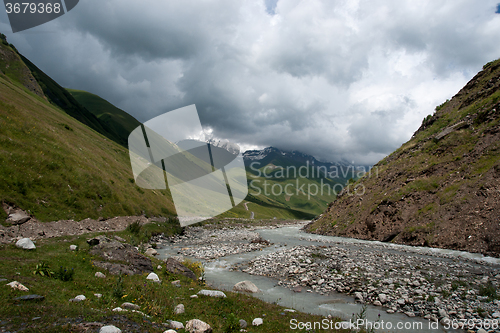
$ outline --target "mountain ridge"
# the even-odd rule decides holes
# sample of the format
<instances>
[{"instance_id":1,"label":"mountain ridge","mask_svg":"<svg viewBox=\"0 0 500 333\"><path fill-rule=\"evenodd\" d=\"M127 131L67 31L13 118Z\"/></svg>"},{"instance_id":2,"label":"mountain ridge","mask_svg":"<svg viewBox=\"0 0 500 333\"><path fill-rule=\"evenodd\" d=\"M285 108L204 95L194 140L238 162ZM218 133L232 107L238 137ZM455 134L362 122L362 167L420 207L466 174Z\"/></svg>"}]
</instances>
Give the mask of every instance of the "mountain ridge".
<instances>
[{"instance_id":1,"label":"mountain ridge","mask_svg":"<svg viewBox=\"0 0 500 333\"><path fill-rule=\"evenodd\" d=\"M308 232L422 246L429 246L483 253L487 255L500 256L500 227L498 223L500 216L500 59L489 63L450 100L437 107L434 114L426 117L411 139L374 166L376 172L363 177L340 195L319 218L306 227ZM356 188L361 192L355 193Z\"/></svg>"}]
</instances>

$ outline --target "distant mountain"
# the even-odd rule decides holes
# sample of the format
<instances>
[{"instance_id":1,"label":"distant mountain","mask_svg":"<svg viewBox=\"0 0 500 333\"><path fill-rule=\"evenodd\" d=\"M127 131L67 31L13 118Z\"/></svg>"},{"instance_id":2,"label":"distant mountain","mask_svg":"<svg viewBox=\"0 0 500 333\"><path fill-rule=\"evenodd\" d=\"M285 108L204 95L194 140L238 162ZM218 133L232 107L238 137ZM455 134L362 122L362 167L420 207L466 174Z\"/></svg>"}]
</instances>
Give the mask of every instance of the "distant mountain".
<instances>
[{"instance_id":1,"label":"distant mountain","mask_svg":"<svg viewBox=\"0 0 500 333\"><path fill-rule=\"evenodd\" d=\"M409 141L374 166L374 171L353 184L363 191L358 194L345 192L326 210L318 220L308 226L309 232L422 246L428 246L477 252L500 257L500 59L489 63L451 99L436 107L435 112L424 119L420 127Z\"/></svg>"},{"instance_id":2,"label":"distant mountain","mask_svg":"<svg viewBox=\"0 0 500 333\"><path fill-rule=\"evenodd\" d=\"M104 99L94 94L82 90L66 89L76 100L76 101L82 105L95 116L110 130L117 135L120 143L127 143L129 134L141 124L139 121L126 112L116 107Z\"/></svg>"}]
</instances>

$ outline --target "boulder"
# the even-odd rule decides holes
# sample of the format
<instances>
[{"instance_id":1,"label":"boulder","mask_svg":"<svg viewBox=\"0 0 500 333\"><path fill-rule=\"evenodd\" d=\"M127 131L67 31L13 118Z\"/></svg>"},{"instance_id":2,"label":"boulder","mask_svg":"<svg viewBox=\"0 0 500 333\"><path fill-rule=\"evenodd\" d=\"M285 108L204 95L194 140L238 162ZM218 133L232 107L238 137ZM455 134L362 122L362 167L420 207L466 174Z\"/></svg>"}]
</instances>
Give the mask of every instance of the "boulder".
<instances>
[{"instance_id":1,"label":"boulder","mask_svg":"<svg viewBox=\"0 0 500 333\"><path fill-rule=\"evenodd\" d=\"M140 310L140 306L137 305L129 302L124 302L121 306L121 308L131 310Z\"/></svg>"},{"instance_id":2,"label":"boulder","mask_svg":"<svg viewBox=\"0 0 500 333\"><path fill-rule=\"evenodd\" d=\"M173 258L168 258L166 261L166 270L171 273L176 274L180 274L185 276L194 280L196 280L196 276L191 270L175 259Z\"/></svg>"},{"instance_id":3,"label":"boulder","mask_svg":"<svg viewBox=\"0 0 500 333\"><path fill-rule=\"evenodd\" d=\"M160 280L157 274L155 273L151 273L145 278L148 280L152 280L154 282L158 282L159 284Z\"/></svg>"},{"instance_id":4,"label":"boulder","mask_svg":"<svg viewBox=\"0 0 500 333\"><path fill-rule=\"evenodd\" d=\"M155 249L151 248L148 248L145 252L146 255L153 256L157 255L158 253Z\"/></svg>"},{"instance_id":5,"label":"boulder","mask_svg":"<svg viewBox=\"0 0 500 333\"><path fill-rule=\"evenodd\" d=\"M250 281L242 281L237 283L236 283L233 288L234 291L247 292L252 293L256 293L260 290L258 288L255 284Z\"/></svg>"},{"instance_id":6,"label":"boulder","mask_svg":"<svg viewBox=\"0 0 500 333\"><path fill-rule=\"evenodd\" d=\"M102 278L106 278L106 275L101 272L96 272L95 275L95 277Z\"/></svg>"},{"instance_id":7,"label":"boulder","mask_svg":"<svg viewBox=\"0 0 500 333\"><path fill-rule=\"evenodd\" d=\"M222 291L210 290L200 290L198 293L198 295L202 295L206 296L222 298L226 298L226 296Z\"/></svg>"},{"instance_id":8,"label":"boulder","mask_svg":"<svg viewBox=\"0 0 500 333\"><path fill-rule=\"evenodd\" d=\"M187 331L191 333L210 333L212 332L212 328L206 323L200 320L197 319L193 319L188 321L185 327L186 331Z\"/></svg>"},{"instance_id":9,"label":"boulder","mask_svg":"<svg viewBox=\"0 0 500 333\"><path fill-rule=\"evenodd\" d=\"M168 321L170 329L171 328L177 330L184 329L184 324L181 322L171 320L169 321Z\"/></svg>"},{"instance_id":10,"label":"boulder","mask_svg":"<svg viewBox=\"0 0 500 333\"><path fill-rule=\"evenodd\" d=\"M143 255L135 248L129 244L121 243L115 240L111 240L104 236L99 236L88 241L89 243L96 244L88 251L93 255L99 256L108 261L119 261L128 263L128 265L98 261L94 261L94 265L108 270L112 274L125 274L127 275L140 274L144 272L152 272L153 270L151 259Z\"/></svg>"},{"instance_id":11,"label":"boulder","mask_svg":"<svg viewBox=\"0 0 500 333\"><path fill-rule=\"evenodd\" d=\"M37 300L44 300L45 298L46 297L35 294L31 294L33 295L26 295L14 298L14 300L26 301Z\"/></svg>"},{"instance_id":12,"label":"boulder","mask_svg":"<svg viewBox=\"0 0 500 333\"><path fill-rule=\"evenodd\" d=\"M16 247L29 250L34 249L36 249L36 247L34 243L28 238L22 238L16 242Z\"/></svg>"},{"instance_id":13,"label":"boulder","mask_svg":"<svg viewBox=\"0 0 500 333\"><path fill-rule=\"evenodd\" d=\"M70 245L69 249L72 251L76 251L78 249L77 245Z\"/></svg>"},{"instance_id":14,"label":"boulder","mask_svg":"<svg viewBox=\"0 0 500 333\"><path fill-rule=\"evenodd\" d=\"M85 299L87 298L83 295L77 295L79 296L74 297L76 298L70 299L70 302L79 302L87 300Z\"/></svg>"},{"instance_id":15,"label":"boulder","mask_svg":"<svg viewBox=\"0 0 500 333\"><path fill-rule=\"evenodd\" d=\"M163 332L164 333L176 333L178 332L172 329L170 329Z\"/></svg>"},{"instance_id":16,"label":"boulder","mask_svg":"<svg viewBox=\"0 0 500 333\"><path fill-rule=\"evenodd\" d=\"M24 223L28 221L31 217L25 212L21 210L19 210L15 212L10 214L6 220L6 222L11 224L14 225L19 225Z\"/></svg>"},{"instance_id":17,"label":"boulder","mask_svg":"<svg viewBox=\"0 0 500 333\"><path fill-rule=\"evenodd\" d=\"M29 289L20 283L16 281L13 281L5 285L9 286L13 289L19 290L22 291L29 291Z\"/></svg>"},{"instance_id":18,"label":"boulder","mask_svg":"<svg viewBox=\"0 0 500 333\"><path fill-rule=\"evenodd\" d=\"M246 321L242 319L241 320L240 318L239 323L241 329L245 329L248 325Z\"/></svg>"},{"instance_id":19,"label":"boulder","mask_svg":"<svg viewBox=\"0 0 500 333\"><path fill-rule=\"evenodd\" d=\"M99 333L121 333L122 331L120 329L113 325L109 325L101 327Z\"/></svg>"},{"instance_id":20,"label":"boulder","mask_svg":"<svg viewBox=\"0 0 500 333\"><path fill-rule=\"evenodd\" d=\"M185 312L185 308L183 304L179 304L175 307L174 312L176 314L183 314Z\"/></svg>"},{"instance_id":21,"label":"boulder","mask_svg":"<svg viewBox=\"0 0 500 333\"><path fill-rule=\"evenodd\" d=\"M263 319L261 318L256 318L252 321L252 325L255 326L259 326L263 324Z\"/></svg>"},{"instance_id":22,"label":"boulder","mask_svg":"<svg viewBox=\"0 0 500 333\"><path fill-rule=\"evenodd\" d=\"M388 299L387 300L387 295L382 293L378 295L379 300L382 304L386 303Z\"/></svg>"},{"instance_id":23,"label":"boulder","mask_svg":"<svg viewBox=\"0 0 500 333\"><path fill-rule=\"evenodd\" d=\"M361 292L355 292L354 295L356 300L357 300L362 303L364 302L364 300Z\"/></svg>"}]
</instances>

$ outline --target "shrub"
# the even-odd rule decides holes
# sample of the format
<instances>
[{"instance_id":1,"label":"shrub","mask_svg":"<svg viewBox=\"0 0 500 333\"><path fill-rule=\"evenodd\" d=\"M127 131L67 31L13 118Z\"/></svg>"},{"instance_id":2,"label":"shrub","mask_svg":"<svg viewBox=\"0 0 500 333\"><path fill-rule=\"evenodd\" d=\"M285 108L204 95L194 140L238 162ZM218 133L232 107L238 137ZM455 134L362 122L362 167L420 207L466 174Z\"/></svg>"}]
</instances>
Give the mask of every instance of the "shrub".
<instances>
[{"instance_id":1,"label":"shrub","mask_svg":"<svg viewBox=\"0 0 500 333\"><path fill-rule=\"evenodd\" d=\"M238 331L240 327L238 318L232 313L231 313L227 316L224 328L224 332L228 332L229 333Z\"/></svg>"},{"instance_id":2,"label":"shrub","mask_svg":"<svg viewBox=\"0 0 500 333\"><path fill-rule=\"evenodd\" d=\"M126 230L133 234L134 234L138 235L141 230L142 226L141 227L140 221L135 221L127 226Z\"/></svg>"},{"instance_id":3,"label":"shrub","mask_svg":"<svg viewBox=\"0 0 500 333\"><path fill-rule=\"evenodd\" d=\"M70 270L62 266L61 265L58 271L59 272L56 272L54 277L62 281L71 281L73 280L74 270L73 268Z\"/></svg>"},{"instance_id":4,"label":"shrub","mask_svg":"<svg viewBox=\"0 0 500 333\"><path fill-rule=\"evenodd\" d=\"M33 272L34 275L38 275L36 274L43 276L52 277L55 273L51 270L49 265L47 263L43 262L37 264L34 271Z\"/></svg>"}]
</instances>

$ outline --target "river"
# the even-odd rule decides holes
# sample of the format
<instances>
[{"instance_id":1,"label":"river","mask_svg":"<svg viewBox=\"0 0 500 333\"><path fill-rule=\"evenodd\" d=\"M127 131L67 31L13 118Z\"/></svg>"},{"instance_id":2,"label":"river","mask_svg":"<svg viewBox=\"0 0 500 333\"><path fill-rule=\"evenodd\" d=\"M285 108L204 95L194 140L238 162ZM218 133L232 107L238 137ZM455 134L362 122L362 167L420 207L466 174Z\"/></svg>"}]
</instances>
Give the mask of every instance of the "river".
<instances>
[{"instance_id":1,"label":"river","mask_svg":"<svg viewBox=\"0 0 500 333\"><path fill-rule=\"evenodd\" d=\"M388 255L411 255L427 260L445 263L450 262L454 263L464 261L471 267L500 267L500 259L485 257L481 255L458 251L412 247L406 246L346 238L325 236L309 234L300 230L300 226L290 226L278 228L266 228L251 230L259 234L262 239L273 244L258 251L234 254L214 259L202 260L205 268L205 277L208 284L214 288L224 290L232 290L235 283L244 280L252 281L262 292L253 295L267 302L274 303L304 312L326 316L330 315L348 320L361 311L363 305L356 301L352 296L332 291L325 293L314 292L305 288L303 292L298 293L291 290L291 288L279 285L277 279L243 272L252 260L268 255L302 246L327 246L342 250L353 251L370 251L374 248L384 251ZM437 328L431 325L431 321L420 317L410 317L402 313L387 313L385 307L369 305L366 308L366 318L384 327L383 332L463 332L459 330L446 329L441 325ZM165 259L170 256L175 256L189 249L195 251L205 243L187 245L183 241L181 244L173 243L164 243L158 251L160 258ZM215 247L221 248L227 239L221 239L220 243L215 242ZM215 232L206 239L217 238L221 232ZM249 243L242 239L236 239L233 243Z\"/></svg>"}]
</instances>

